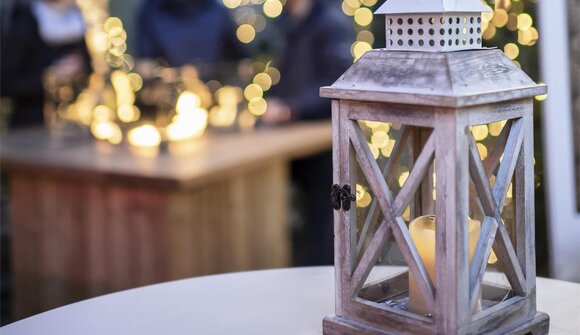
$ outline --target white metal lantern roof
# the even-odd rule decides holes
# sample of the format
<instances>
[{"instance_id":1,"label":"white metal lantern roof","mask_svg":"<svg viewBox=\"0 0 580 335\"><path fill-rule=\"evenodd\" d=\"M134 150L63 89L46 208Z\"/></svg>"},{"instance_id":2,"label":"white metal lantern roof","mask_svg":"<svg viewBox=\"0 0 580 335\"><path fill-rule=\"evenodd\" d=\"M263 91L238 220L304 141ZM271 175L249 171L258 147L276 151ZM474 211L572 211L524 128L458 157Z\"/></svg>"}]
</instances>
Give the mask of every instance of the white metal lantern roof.
<instances>
[{"instance_id":1,"label":"white metal lantern roof","mask_svg":"<svg viewBox=\"0 0 580 335\"><path fill-rule=\"evenodd\" d=\"M426 13L472 13L491 12L491 9L480 0L387 0L374 14L403 14Z\"/></svg>"},{"instance_id":2,"label":"white metal lantern roof","mask_svg":"<svg viewBox=\"0 0 580 335\"><path fill-rule=\"evenodd\" d=\"M478 49L482 48L482 21L481 14L491 10L479 0L388 0L377 10L376 14L384 14L386 18L386 49L391 50L438 52Z\"/></svg>"}]
</instances>

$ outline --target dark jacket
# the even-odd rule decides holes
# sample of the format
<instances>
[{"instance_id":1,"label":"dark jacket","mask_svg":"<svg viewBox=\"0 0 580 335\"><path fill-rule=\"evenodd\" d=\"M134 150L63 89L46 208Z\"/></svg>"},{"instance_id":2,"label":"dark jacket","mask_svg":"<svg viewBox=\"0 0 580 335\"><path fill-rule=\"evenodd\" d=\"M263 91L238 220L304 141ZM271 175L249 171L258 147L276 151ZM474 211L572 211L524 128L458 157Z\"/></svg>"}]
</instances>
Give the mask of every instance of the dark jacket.
<instances>
[{"instance_id":1,"label":"dark jacket","mask_svg":"<svg viewBox=\"0 0 580 335\"><path fill-rule=\"evenodd\" d=\"M293 112L293 119L300 120L320 119L330 117L330 100L319 98L319 87L332 84L354 62L349 49L354 41L353 23L334 6L323 1L319 0L315 4L310 13L304 22L295 22L287 15L283 20L286 45L280 65L281 81L273 90L272 95L281 99L290 106Z\"/></svg>"},{"instance_id":2,"label":"dark jacket","mask_svg":"<svg viewBox=\"0 0 580 335\"><path fill-rule=\"evenodd\" d=\"M139 58L162 58L172 66L181 66L187 64L212 64L240 59L246 56L243 47L236 37L236 28L226 8L211 0L197 0L193 1L177 0L147 0L142 8L138 19L137 34L137 52Z\"/></svg>"},{"instance_id":3,"label":"dark jacket","mask_svg":"<svg viewBox=\"0 0 580 335\"><path fill-rule=\"evenodd\" d=\"M42 78L46 69L64 56L75 53L79 53L85 57L88 73L90 61L84 40L64 45L49 45L42 40L39 31L38 23L32 12L30 5L15 7L8 30L2 34L0 71L1 81L0 87L1 95L12 99L13 109L10 119L10 127L16 127L43 124L44 120L43 108L44 104L44 91Z\"/></svg>"}]
</instances>

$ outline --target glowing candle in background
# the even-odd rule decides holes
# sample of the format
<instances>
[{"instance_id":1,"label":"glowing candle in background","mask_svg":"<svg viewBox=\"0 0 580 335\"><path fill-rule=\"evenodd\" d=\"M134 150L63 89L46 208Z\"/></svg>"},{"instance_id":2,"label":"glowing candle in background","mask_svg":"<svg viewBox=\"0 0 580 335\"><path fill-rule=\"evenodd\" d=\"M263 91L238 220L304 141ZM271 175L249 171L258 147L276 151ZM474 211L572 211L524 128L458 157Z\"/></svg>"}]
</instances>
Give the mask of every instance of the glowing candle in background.
<instances>
[{"instance_id":1,"label":"glowing candle in background","mask_svg":"<svg viewBox=\"0 0 580 335\"><path fill-rule=\"evenodd\" d=\"M435 285L436 279L435 268L436 224L435 216L430 215L417 218L410 223L409 228L410 234L431 280ZM423 315L433 313L427 308L422 294L416 281L411 273L409 273L409 310L415 313ZM481 224L479 221L469 219L469 262L471 262L479 237Z\"/></svg>"}]
</instances>

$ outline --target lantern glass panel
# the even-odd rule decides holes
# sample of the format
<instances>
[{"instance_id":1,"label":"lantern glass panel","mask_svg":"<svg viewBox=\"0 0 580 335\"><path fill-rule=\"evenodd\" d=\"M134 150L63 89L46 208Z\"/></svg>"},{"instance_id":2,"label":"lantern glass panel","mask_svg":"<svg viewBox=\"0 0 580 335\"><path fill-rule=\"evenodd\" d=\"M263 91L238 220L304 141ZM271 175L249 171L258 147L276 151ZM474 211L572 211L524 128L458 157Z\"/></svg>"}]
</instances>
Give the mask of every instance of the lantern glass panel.
<instances>
[{"instance_id":1,"label":"lantern glass panel","mask_svg":"<svg viewBox=\"0 0 580 335\"><path fill-rule=\"evenodd\" d=\"M422 300L423 291L419 289L421 285L409 271L409 262L421 263L420 267L425 269L434 278L434 254L435 250L434 229L426 232L431 238L416 246L408 225L417 218L435 214L434 161L432 154L423 152L432 133L432 129L389 123L362 120L352 123L368 148L366 156L372 157L371 163L380 171L387 190L382 189L376 190L366 179L373 172L364 170L359 151L351 145L351 157L355 157L351 162L351 183L356 185L356 200L355 212L352 217L356 224L352 233L356 243L353 249L355 267L370 261L370 271L355 294L355 298L366 300L375 303L378 308L393 308L422 315L431 314L432 310L415 310L409 306L410 290L416 295L416 299ZM425 262L430 264L424 264L422 259L409 259L410 250L418 250L418 254L423 257L427 249ZM382 231L388 230L383 243L377 248L377 237ZM415 163L423 160L420 168L421 172L414 171ZM386 209L380 200L381 196L390 204ZM391 222L384 217L391 218L393 213L397 222ZM407 184L410 178L420 182ZM431 286L432 277L427 285ZM387 224L390 228L384 229ZM410 239L405 240L404 235Z\"/></svg>"},{"instance_id":2,"label":"lantern glass panel","mask_svg":"<svg viewBox=\"0 0 580 335\"><path fill-rule=\"evenodd\" d=\"M471 287L473 312L476 314L516 296L511 283L516 281L519 264L517 260L510 262L507 249L516 250L516 242L515 181L513 174L513 167L519 155L520 146L518 139L520 129L518 123L520 119L513 119L477 125L471 127L471 146L475 146L476 150L470 150L471 166L470 171L471 177L470 184L469 217L477 224L479 232L478 245L470 245L471 255L476 254L473 259L474 265L470 255L470 271L475 272L478 266L484 266L483 282L475 294L472 282ZM484 240L489 240L489 234L494 235L493 244L489 244L487 251L478 259L476 248L484 245ZM478 166L481 174L476 172Z\"/></svg>"}]
</instances>

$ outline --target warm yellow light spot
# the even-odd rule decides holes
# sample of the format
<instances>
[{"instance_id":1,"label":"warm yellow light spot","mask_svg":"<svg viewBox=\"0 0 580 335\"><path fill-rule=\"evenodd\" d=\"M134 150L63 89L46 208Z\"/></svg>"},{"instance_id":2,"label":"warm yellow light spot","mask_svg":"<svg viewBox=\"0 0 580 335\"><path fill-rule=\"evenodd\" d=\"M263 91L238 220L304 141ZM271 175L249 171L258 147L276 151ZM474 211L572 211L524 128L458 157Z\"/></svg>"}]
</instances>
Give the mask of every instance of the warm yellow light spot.
<instances>
[{"instance_id":1,"label":"warm yellow light spot","mask_svg":"<svg viewBox=\"0 0 580 335\"><path fill-rule=\"evenodd\" d=\"M488 126L486 125L478 125L471 127L471 128L473 135L476 141L481 141L487 138L489 133Z\"/></svg>"},{"instance_id":2,"label":"warm yellow light spot","mask_svg":"<svg viewBox=\"0 0 580 335\"><path fill-rule=\"evenodd\" d=\"M256 117L246 110L245 110L240 113L238 121L241 130L246 131L252 130L254 128L256 121Z\"/></svg>"},{"instance_id":3,"label":"warm yellow light spot","mask_svg":"<svg viewBox=\"0 0 580 335\"><path fill-rule=\"evenodd\" d=\"M122 28L123 26L122 22L119 18L115 17L109 17L104 21L103 26L104 30L106 31L110 31L116 28Z\"/></svg>"},{"instance_id":4,"label":"warm yellow light spot","mask_svg":"<svg viewBox=\"0 0 580 335\"><path fill-rule=\"evenodd\" d=\"M377 2L377 0L361 0L362 4L368 7L370 7L374 6Z\"/></svg>"},{"instance_id":5,"label":"warm yellow light spot","mask_svg":"<svg viewBox=\"0 0 580 335\"><path fill-rule=\"evenodd\" d=\"M378 159L379 155L380 155L380 151L378 147L377 147L373 144L369 142L368 145L375 160Z\"/></svg>"},{"instance_id":6,"label":"warm yellow light spot","mask_svg":"<svg viewBox=\"0 0 580 335\"><path fill-rule=\"evenodd\" d=\"M217 102L221 106L235 107L238 103L242 101L243 97L243 92L242 94L241 88L237 87L229 86L224 86L217 90L215 94Z\"/></svg>"},{"instance_id":7,"label":"warm yellow light spot","mask_svg":"<svg viewBox=\"0 0 580 335\"><path fill-rule=\"evenodd\" d=\"M513 196L513 185L514 184L510 183L506 196L506 197L511 199Z\"/></svg>"},{"instance_id":8,"label":"warm yellow light spot","mask_svg":"<svg viewBox=\"0 0 580 335\"><path fill-rule=\"evenodd\" d=\"M370 194L365 192L362 198L361 199L356 201L356 204L358 208L365 208L369 206L372 201L372 198Z\"/></svg>"},{"instance_id":9,"label":"warm yellow light spot","mask_svg":"<svg viewBox=\"0 0 580 335\"><path fill-rule=\"evenodd\" d=\"M492 20L493 18L493 12L485 12L481 14L482 20L482 22L485 28Z\"/></svg>"},{"instance_id":10,"label":"warm yellow light spot","mask_svg":"<svg viewBox=\"0 0 580 335\"><path fill-rule=\"evenodd\" d=\"M179 96L176 105L176 111L178 114L183 113L194 110L200 107L201 101L198 95L190 91L183 91Z\"/></svg>"},{"instance_id":11,"label":"warm yellow light spot","mask_svg":"<svg viewBox=\"0 0 580 335\"><path fill-rule=\"evenodd\" d=\"M280 74L279 70L274 67L268 67L265 71L270 77L272 80L272 85L277 85L279 82L281 78L281 74Z\"/></svg>"},{"instance_id":12,"label":"warm yellow light spot","mask_svg":"<svg viewBox=\"0 0 580 335\"><path fill-rule=\"evenodd\" d=\"M542 95L539 95L535 97L535 100L539 101L543 101L547 99L548 95L546 94Z\"/></svg>"},{"instance_id":13,"label":"warm yellow light spot","mask_svg":"<svg viewBox=\"0 0 580 335\"><path fill-rule=\"evenodd\" d=\"M488 264L495 264L498 260L496 255L494 251L492 250L488 259Z\"/></svg>"},{"instance_id":14,"label":"warm yellow light spot","mask_svg":"<svg viewBox=\"0 0 580 335\"><path fill-rule=\"evenodd\" d=\"M237 113L237 108L234 106L214 106L211 110L209 114L209 122L212 126L217 127L227 127L232 125L235 120Z\"/></svg>"},{"instance_id":15,"label":"warm yellow light spot","mask_svg":"<svg viewBox=\"0 0 580 335\"><path fill-rule=\"evenodd\" d=\"M496 122L489 124L489 131L490 135L495 137L499 135L503 129L504 125L505 125L506 121L499 121L497 122Z\"/></svg>"},{"instance_id":16,"label":"warm yellow light spot","mask_svg":"<svg viewBox=\"0 0 580 335\"><path fill-rule=\"evenodd\" d=\"M489 179L491 187L493 187L495 185L496 177L495 175L491 175Z\"/></svg>"},{"instance_id":17,"label":"warm yellow light spot","mask_svg":"<svg viewBox=\"0 0 580 335\"><path fill-rule=\"evenodd\" d=\"M385 147L388 143L389 139L389 137L386 132L380 131L374 131L371 137L371 143L380 149Z\"/></svg>"},{"instance_id":18,"label":"warm yellow light spot","mask_svg":"<svg viewBox=\"0 0 580 335\"><path fill-rule=\"evenodd\" d=\"M127 136L129 143L135 146L142 147L155 147L159 145L161 141L161 136L157 128L152 125L143 125L132 129L129 131Z\"/></svg>"},{"instance_id":19,"label":"warm yellow light spot","mask_svg":"<svg viewBox=\"0 0 580 335\"><path fill-rule=\"evenodd\" d=\"M410 206L406 208L402 216L402 218L406 221L410 221Z\"/></svg>"},{"instance_id":20,"label":"warm yellow light spot","mask_svg":"<svg viewBox=\"0 0 580 335\"><path fill-rule=\"evenodd\" d=\"M507 12L503 9L496 9L494 12L493 19L492 17L492 22L494 26L499 28L504 26L507 24L508 20L508 16Z\"/></svg>"},{"instance_id":21,"label":"warm yellow light spot","mask_svg":"<svg viewBox=\"0 0 580 335\"><path fill-rule=\"evenodd\" d=\"M111 47L109 50L110 53L114 56L120 57L121 56L126 52L127 46L124 42L123 44Z\"/></svg>"},{"instance_id":22,"label":"warm yellow light spot","mask_svg":"<svg viewBox=\"0 0 580 335\"><path fill-rule=\"evenodd\" d=\"M254 27L248 24L243 24L237 28L236 34L237 38L243 43L249 43L253 41L256 35L256 33Z\"/></svg>"},{"instance_id":23,"label":"warm yellow light spot","mask_svg":"<svg viewBox=\"0 0 580 335\"><path fill-rule=\"evenodd\" d=\"M494 25L489 25L485 30L483 34L483 38L486 40L490 40L491 39L495 36L496 32L496 29Z\"/></svg>"},{"instance_id":24,"label":"warm yellow light spot","mask_svg":"<svg viewBox=\"0 0 580 335\"><path fill-rule=\"evenodd\" d=\"M176 141L199 137L203 134L207 126L208 118L208 112L202 108L197 107L195 108L185 110L178 114L172 119L172 123L167 128L168 139L172 141Z\"/></svg>"},{"instance_id":25,"label":"warm yellow light spot","mask_svg":"<svg viewBox=\"0 0 580 335\"><path fill-rule=\"evenodd\" d=\"M96 139L103 140L107 140L112 143L117 144L121 142L122 138L122 134L121 130L118 125L113 122L106 121L108 122L100 122L94 123L91 127L91 132Z\"/></svg>"},{"instance_id":26,"label":"warm yellow light spot","mask_svg":"<svg viewBox=\"0 0 580 335\"><path fill-rule=\"evenodd\" d=\"M380 131L384 132L388 134L388 133L390 129L390 124L388 123L382 123L382 121L379 125L373 128L373 131L377 132Z\"/></svg>"},{"instance_id":27,"label":"warm yellow light spot","mask_svg":"<svg viewBox=\"0 0 580 335\"><path fill-rule=\"evenodd\" d=\"M249 112L256 116L260 116L262 115L266 112L267 108L267 104L266 100L260 97L255 97L250 100L248 104L248 108Z\"/></svg>"},{"instance_id":28,"label":"warm yellow light spot","mask_svg":"<svg viewBox=\"0 0 580 335\"><path fill-rule=\"evenodd\" d=\"M266 73L262 72L263 73L259 73L253 78L253 83L259 85L262 89L263 91L267 91L271 88L272 84L272 80L270 76Z\"/></svg>"},{"instance_id":29,"label":"warm yellow light spot","mask_svg":"<svg viewBox=\"0 0 580 335\"><path fill-rule=\"evenodd\" d=\"M518 31L518 43L529 46L534 45L537 41L539 36L537 30L533 27L530 28L530 29Z\"/></svg>"},{"instance_id":30,"label":"warm yellow light spot","mask_svg":"<svg viewBox=\"0 0 580 335\"><path fill-rule=\"evenodd\" d=\"M398 182L400 187L404 187L403 186L409 176L409 172L408 171L403 171L399 177Z\"/></svg>"},{"instance_id":31,"label":"warm yellow light spot","mask_svg":"<svg viewBox=\"0 0 580 335\"><path fill-rule=\"evenodd\" d=\"M370 121L364 121L364 123L367 127L372 129L379 126L381 124L380 122Z\"/></svg>"},{"instance_id":32,"label":"warm yellow light spot","mask_svg":"<svg viewBox=\"0 0 580 335\"><path fill-rule=\"evenodd\" d=\"M360 26L367 26L371 24L373 19L373 14L372 12L369 8L363 7L358 9L355 12L354 19L356 23Z\"/></svg>"},{"instance_id":33,"label":"warm yellow light spot","mask_svg":"<svg viewBox=\"0 0 580 335\"><path fill-rule=\"evenodd\" d=\"M496 0L495 3L495 8L501 8L507 10L510 8L511 4L511 0Z\"/></svg>"},{"instance_id":34,"label":"warm yellow light spot","mask_svg":"<svg viewBox=\"0 0 580 335\"><path fill-rule=\"evenodd\" d=\"M128 76L129 82L132 89L135 92L139 91L142 87L143 86L143 82L142 78L139 74L135 73L130 73L126 76Z\"/></svg>"},{"instance_id":35,"label":"warm yellow light spot","mask_svg":"<svg viewBox=\"0 0 580 335\"><path fill-rule=\"evenodd\" d=\"M348 5L349 6L352 8L359 9L357 8L361 7L361 1L359 0L344 0Z\"/></svg>"},{"instance_id":36,"label":"warm yellow light spot","mask_svg":"<svg viewBox=\"0 0 580 335\"><path fill-rule=\"evenodd\" d=\"M371 31L365 30L358 32L356 40L361 42L365 42L371 45L373 45L373 44L375 40L374 35Z\"/></svg>"},{"instance_id":37,"label":"warm yellow light spot","mask_svg":"<svg viewBox=\"0 0 580 335\"><path fill-rule=\"evenodd\" d=\"M517 26L519 30L526 30L531 28L533 23L533 19L532 18L529 14L525 13L521 13L523 14L519 14L517 18Z\"/></svg>"},{"instance_id":38,"label":"warm yellow light spot","mask_svg":"<svg viewBox=\"0 0 580 335\"><path fill-rule=\"evenodd\" d=\"M483 144L481 143L477 143L477 147L480 157L482 161L487 157L488 153L487 147Z\"/></svg>"},{"instance_id":39,"label":"warm yellow light spot","mask_svg":"<svg viewBox=\"0 0 580 335\"><path fill-rule=\"evenodd\" d=\"M504 47L504 52L509 59L515 60L519 55L519 48L516 44L512 43L507 43Z\"/></svg>"},{"instance_id":40,"label":"warm yellow light spot","mask_svg":"<svg viewBox=\"0 0 580 335\"><path fill-rule=\"evenodd\" d=\"M140 116L140 112L138 108L136 106L130 105L122 105L118 107L117 112L117 116L121 122L127 123L132 122L138 120Z\"/></svg>"},{"instance_id":41,"label":"warm yellow light spot","mask_svg":"<svg viewBox=\"0 0 580 335\"><path fill-rule=\"evenodd\" d=\"M353 44L352 53L353 57L357 60L361 57L368 51L372 50L372 47L369 43L365 42L358 42L358 41Z\"/></svg>"},{"instance_id":42,"label":"warm yellow light spot","mask_svg":"<svg viewBox=\"0 0 580 335\"><path fill-rule=\"evenodd\" d=\"M271 18L274 18L279 16L282 12L283 6L281 2L277 0L266 0L263 5L263 10L265 15Z\"/></svg>"},{"instance_id":43,"label":"warm yellow light spot","mask_svg":"<svg viewBox=\"0 0 580 335\"><path fill-rule=\"evenodd\" d=\"M263 92L262 88L259 85L255 84L250 84L245 88L244 92L244 96L246 100L250 101L255 98L262 98L263 96Z\"/></svg>"},{"instance_id":44,"label":"warm yellow light spot","mask_svg":"<svg viewBox=\"0 0 580 335\"><path fill-rule=\"evenodd\" d=\"M92 45L97 51L101 51L101 52L105 51L109 48L111 43L109 38L107 34L103 32L98 32L94 33L91 40L92 40Z\"/></svg>"},{"instance_id":45,"label":"warm yellow light spot","mask_svg":"<svg viewBox=\"0 0 580 335\"><path fill-rule=\"evenodd\" d=\"M394 148L395 144L395 140L391 139L390 139L385 147L381 148L381 154L385 157L390 157Z\"/></svg>"},{"instance_id":46,"label":"warm yellow light spot","mask_svg":"<svg viewBox=\"0 0 580 335\"><path fill-rule=\"evenodd\" d=\"M354 16L356 11L360 6L360 2L357 7L350 6L352 5L348 3L352 1L344 0L342 3L342 10L346 16Z\"/></svg>"},{"instance_id":47,"label":"warm yellow light spot","mask_svg":"<svg viewBox=\"0 0 580 335\"><path fill-rule=\"evenodd\" d=\"M363 186L359 184L356 184L356 201L360 201L363 197L366 192Z\"/></svg>"},{"instance_id":48,"label":"warm yellow light spot","mask_svg":"<svg viewBox=\"0 0 580 335\"><path fill-rule=\"evenodd\" d=\"M241 0L223 0L223 2L224 6L230 9L234 9L240 6L241 2Z\"/></svg>"},{"instance_id":49,"label":"warm yellow light spot","mask_svg":"<svg viewBox=\"0 0 580 335\"><path fill-rule=\"evenodd\" d=\"M93 117L95 121L100 122L110 121L114 119L114 113L108 106L104 105L99 105L94 108L93 113Z\"/></svg>"}]
</instances>

